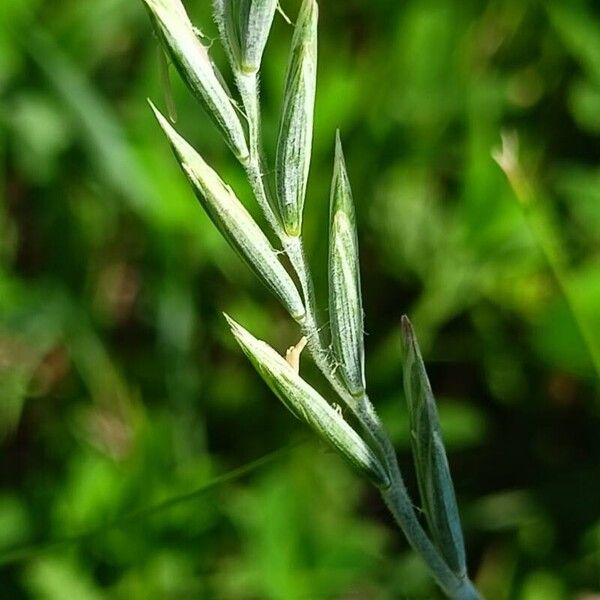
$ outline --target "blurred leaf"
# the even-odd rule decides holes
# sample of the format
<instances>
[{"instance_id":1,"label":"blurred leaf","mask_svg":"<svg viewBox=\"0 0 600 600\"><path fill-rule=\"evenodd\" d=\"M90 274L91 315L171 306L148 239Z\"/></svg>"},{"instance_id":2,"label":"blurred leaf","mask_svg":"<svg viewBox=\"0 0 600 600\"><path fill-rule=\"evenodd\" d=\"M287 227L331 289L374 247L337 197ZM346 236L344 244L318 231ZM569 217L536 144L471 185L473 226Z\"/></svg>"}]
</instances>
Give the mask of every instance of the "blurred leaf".
<instances>
[{"instance_id":1,"label":"blurred leaf","mask_svg":"<svg viewBox=\"0 0 600 600\"><path fill-rule=\"evenodd\" d=\"M521 593L518 597L522 600L566 600L568 596L560 579L550 572L546 571L538 571L530 574L526 579Z\"/></svg>"},{"instance_id":2,"label":"blurred leaf","mask_svg":"<svg viewBox=\"0 0 600 600\"><path fill-rule=\"evenodd\" d=\"M102 522L101 516L92 511L94 520L100 517L101 524L87 531L42 542L10 548L0 553L0 566L28 559L62 547L86 542L114 528L123 527L140 520L159 514L180 504L192 501L214 488L243 476L275 460L293 448L295 444L289 446L276 450L242 466L215 477L193 491L171 497L152 505L133 510L106 522ZM101 503L107 499L113 503L112 498L105 494L104 499L97 497L94 490L88 491L85 486L79 489L91 503L95 504L99 499ZM103 469L107 475L95 490L105 491L109 489L105 485L106 481L111 478L110 471L115 469ZM72 524L70 513L66 518L68 526ZM62 507L69 512L70 504L66 504ZM83 506L84 513L91 506ZM61 522L61 527L64 531L65 522ZM77 520L82 515L74 515ZM76 486L80 483L76 480Z\"/></svg>"},{"instance_id":3,"label":"blurred leaf","mask_svg":"<svg viewBox=\"0 0 600 600\"><path fill-rule=\"evenodd\" d=\"M37 64L57 95L77 122L83 142L87 145L90 160L95 162L117 192L130 202L131 207L145 215L152 210L152 203L156 203L156 195L141 172L135 158L132 155L123 131L108 104L86 80L85 75L63 53L49 34L40 29L31 28L27 41L27 49L31 57Z\"/></svg>"},{"instance_id":4,"label":"blurred leaf","mask_svg":"<svg viewBox=\"0 0 600 600\"><path fill-rule=\"evenodd\" d=\"M3 549L25 542L31 533L31 526L28 513L26 508L15 495L3 494L0 498L0 548Z\"/></svg>"},{"instance_id":5,"label":"blurred leaf","mask_svg":"<svg viewBox=\"0 0 600 600\"><path fill-rule=\"evenodd\" d=\"M77 598L83 600L100 600L107 597L93 581L82 567L60 558L44 558L37 561L27 568L26 575L26 585L33 597L48 600L61 600L65 598Z\"/></svg>"}]
</instances>

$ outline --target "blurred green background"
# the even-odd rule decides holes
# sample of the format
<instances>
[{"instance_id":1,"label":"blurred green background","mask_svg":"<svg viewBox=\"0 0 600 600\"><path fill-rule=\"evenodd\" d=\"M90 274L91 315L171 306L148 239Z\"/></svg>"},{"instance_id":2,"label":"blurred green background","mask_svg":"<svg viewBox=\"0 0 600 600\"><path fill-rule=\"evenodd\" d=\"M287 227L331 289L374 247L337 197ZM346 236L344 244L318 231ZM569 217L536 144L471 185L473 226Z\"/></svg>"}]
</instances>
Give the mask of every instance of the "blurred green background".
<instances>
[{"instance_id":1,"label":"blurred green background","mask_svg":"<svg viewBox=\"0 0 600 600\"><path fill-rule=\"evenodd\" d=\"M164 106L155 40L142 4L133 0L5 0L0 3L0 565L0 598L93 599L107 598L342 599L440 598L421 562L409 550L374 490L304 430L269 392L235 346L220 314L223 310L281 350L297 340L298 330L213 228L197 204L148 109L146 96ZM465 528L471 572L489 599L555 600L600 598L600 406L598 392L600 325L600 10L597 1L322 0L316 132L306 215L307 244L316 275L322 318L326 320L326 225L335 127L341 127L358 212L371 396L396 443L409 486L414 489L400 370L399 319L406 311L415 322L437 396ZM253 207L241 170L211 123L172 73L179 129ZM278 15L267 49L262 78L267 149L272 157L291 29ZM526 193L519 199L491 155L503 131L517 131ZM187 1L193 20L204 29L215 59L228 74L207 0ZM214 478L274 451L272 459L226 482ZM321 386L309 360L302 371ZM299 3L283 0L283 7L293 16ZM151 512L141 509L183 496Z\"/></svg>"}]
</instances>

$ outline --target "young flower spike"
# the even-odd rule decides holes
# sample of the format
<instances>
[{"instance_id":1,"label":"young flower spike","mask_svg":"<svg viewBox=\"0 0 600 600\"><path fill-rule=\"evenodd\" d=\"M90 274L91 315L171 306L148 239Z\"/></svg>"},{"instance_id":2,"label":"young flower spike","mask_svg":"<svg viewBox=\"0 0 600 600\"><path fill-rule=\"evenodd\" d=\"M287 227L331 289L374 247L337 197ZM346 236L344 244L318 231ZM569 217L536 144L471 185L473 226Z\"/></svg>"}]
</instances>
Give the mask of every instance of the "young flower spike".
<instances>
[{"instance_id":1,"label":"young flower spike","mask_svg":"<svg viewBox=\"0 0 600 600\"><path fill-rule=\"evenodd\" d=\"M335 354L348 389L355 396L364 392L365 386L364 361L363 316L358 255L358 245L353 200L338 130L336 137L335 158L330 200L329 278L329 305L332 341Z\"/></svg>"},{"instance_id":2,"label":"young flower spike","mask_svg":"<svg viewBox=\"0 0 600 600\"><path fill-rule=\"evenodd\" d=\"M270 188L271 178L263 153L259 75L264 51L277 8L282 12L278 0L212 0L215 18L241 102L238 109L185 10L182 0L143 0L163 49L215 122L242 165L252 192L282 250L277 251L229 186L177 132L164 116L150 104L205 212L235 250L283 304L302 330L298 343L289 347L283 356L225 315L236 341L273 392L294 415L375 484L411 547L420 555L438 585L451 600L482 600L466 573L463 539L453 486L442 438L436 405L412 326L405 316L402 321L404 385L411 430L411 444L425 524L404 483L393 445L366 393L362 302L355 209L338 131L330 198L328 263L331 346L317 313L313 280L304 247L302 220L311 158L317 66L317 0L302 0L293 32L278 134L275 167L275 195ZM300 376L300 358L305 347L336 395L349 408L350 420L346 421L336 404L331 404ZM163 59L163 79L168 90L167 64Z\"/></svg>"},{"instance_id":3,"label":"young flower spike","mask_svg":"<svg viewBox=\"0 0 600 600\"><path fill-rule=\"evenodd\" d=\"M282 223L288 235L297 236L301 233L302 216L310 164L313 130L313 121L316 85L318 8L315 0L304 0L296 23L287 73L283 108L280 126L276 158L276 171L277 193Z\"/></svg>"},{"instance_id":4,"label":"young flower spike","mask_svg":"<svg viewBox=\"0 0 600 600\"><path fill-rule=\"evenodd\" d=\"M305 312L304 306L296 286L279 260L277 253L264 234L229 186L225 184L214 170L210 168L196 151L179 135L160 112L150 103L156 117L159 123L169 140L181 166L193 187L200 202L213 222L232 246L279 299L296 321L302 322Z\"/></svg>"},{"instance_id":5,"label":"young flower spike","mask_svg":"<svg viewBox=\"0 0 600 600\"><path fill-rule=\"evenodd\" d=\"M225 315L234 336L244 352L267 384L289 410L299 419L307 424L325 441L332 446L364 475L381 488L388 488L389 478L383 465L363 439L323 397L298 375L295 369L280 355L266 343L256 338L229 317Z\"/></svg>"},{"instance_id":6,"label":"young flower spike","mask_svg":"<svg viewBox=\"0 0 600 600\"><path fill-rule=\"evenodd\" d=\"M455 574L462 579L466 574L466 561L464 544L459 514L447 458L442 439L437 408L413 328L408 318L402 316L402 331L404 370L404 387L408 406L414 462L423 509L434 542Z\"/></svg>"},{"instance_id":7,"label":"young flower spike","mask_svg":"<svg viewBox=\"0 0 600 600\"><path fill-rule=\"evenodd\" d=\"M278 4L278 0L215 0L215 15L221 35L235 70L248 74L257 73L260 68L263 53L270 31L276 9Z\"/></svg>"},{"instance_id":8,"label":"young flower spike","mask_svg":"<svg viewBox=\"0 0 600 600\"><path fill-rule=\"evenodd\" d=\"M182 77L192 92L205 107L209 115L216 123L222 131L228 144L238 159L243 163L248 159L249 153L244 131L239 116L216 68L209 56L208 51L198 38L197 34L180 0L143 0L150 13L158 35Z\"/></svg>"}]
</instances>

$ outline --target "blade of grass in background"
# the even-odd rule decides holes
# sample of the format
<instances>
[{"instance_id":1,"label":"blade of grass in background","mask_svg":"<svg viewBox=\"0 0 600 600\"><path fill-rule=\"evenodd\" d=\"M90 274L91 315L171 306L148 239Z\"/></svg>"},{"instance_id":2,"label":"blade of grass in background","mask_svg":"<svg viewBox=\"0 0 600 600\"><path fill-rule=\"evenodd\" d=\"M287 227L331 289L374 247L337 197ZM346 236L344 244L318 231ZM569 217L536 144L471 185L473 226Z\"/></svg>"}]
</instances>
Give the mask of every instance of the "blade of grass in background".
<instances>
[{"instance_id":1,"label":"blade of grass in background","mask_svg":"<svg viewBox=\"0 0 600 600\"><path fill-rule=\"evenodd\" d=\"M506 175L531 230L569 307L582 339L587 349L592 364L598 378L600 378L600 336L586 313L585 307L581 305L579 299L571 289L567 260L564 252L560 234L532 179L522 166L519 156L518 138L516 132L502 134L502 147L494 152L493 157Z\"/></svg>"},{"instance_id":2,"label":"blade of grass in background","mask_svg":"<svg viewBox=\"0 0 600 600\"><path fill-rule=\"evenodd\" d=\"M181 504L190 502L222 485L238 479L271 463L288 453L300 444L294 443L266 454L255 460L215 477L192 491L170 497L155 504L130 511L102 525L78 534L8 549L0 552L0 566L5 566L16 562L28 560L39 555L61 549L70 545L83 543L94 537L99 536L115 528L125 527L137 521L150 518Z\"/></svg>"},{"instance_id":3,"label":"blade of grass in background","mask_svg":"<svg viewBox=\"0 0 600 600\"><path fill-rule=\"evenodd\" d=\"M88 82L82 72L68 58L48 33L32 24L28 29L26 49L75 120L82 134L82 138L88 147L88 154L117 192L129 201L134 209L145 214L152 211L152 203L157 201L156 193L148 184L131 152L122 128L108 104Z\"/></svg>"}]
</instances>

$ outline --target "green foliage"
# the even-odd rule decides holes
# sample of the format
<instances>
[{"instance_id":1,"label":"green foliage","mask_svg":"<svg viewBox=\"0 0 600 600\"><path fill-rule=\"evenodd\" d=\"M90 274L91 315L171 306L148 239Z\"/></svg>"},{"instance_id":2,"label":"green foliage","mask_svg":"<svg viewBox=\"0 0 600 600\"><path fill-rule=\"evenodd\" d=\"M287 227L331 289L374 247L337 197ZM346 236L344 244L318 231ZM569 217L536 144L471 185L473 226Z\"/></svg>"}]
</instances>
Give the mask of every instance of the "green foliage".
<instances>
[{"instance_id":1,"label":"green foliage","mask_svg":"<svg viewBox=\"0 0 600 600\"><path fill-rule=\"evenodd\" d=\"M48 548L1 567L0 597L49 597L59 587L63 597L127 597L320 598L360 595L370 598L436 598L423 566L399 539L377 498L337 457L310 442L254 472L145 519L108 531L100 526L112 518L197 489L205 481L286 444L299 429L244 362L220 317L224 309L281 351L297 340L294 325L198 208L143 99L162 97L156 47L144 8L132 1L42 3L38 0L0 2L0 422L0 544L3 554L98 527L102 530L83 544ZM335 128L342 128L360 238L368 377L374 399L410 473L408 419L401 396L399 314L411 314L437 397L469 550L469 568L487 598L570 598L599 591L598 383L585 339L536 239L536 232L491 154L504 128L518 130L522 164L555 244L564 256L567 285L590 334L598 344L600 179L597 151L599 9L593 1L458 3L446 0L322 2L315 136L303 229L320 291L326 288L328 198ZM259 221L242 173L214 125L174 76L173 93L181 130ZM273 165L291 29L277 14L262 65L263 124L268 162ZM185 1L193 22L206 24L205 45L217 36L209 2ZM225 55L216 40L210 50L220 71L226 72ZM295 16L300 2L281 2L286 13ZM321 294L316 301L325 322L327 298Z\"/></svg>"}]
</instances>

